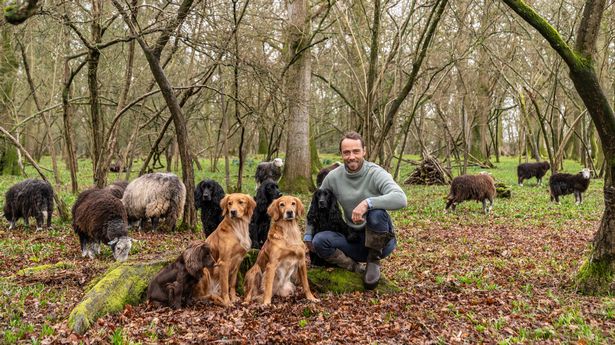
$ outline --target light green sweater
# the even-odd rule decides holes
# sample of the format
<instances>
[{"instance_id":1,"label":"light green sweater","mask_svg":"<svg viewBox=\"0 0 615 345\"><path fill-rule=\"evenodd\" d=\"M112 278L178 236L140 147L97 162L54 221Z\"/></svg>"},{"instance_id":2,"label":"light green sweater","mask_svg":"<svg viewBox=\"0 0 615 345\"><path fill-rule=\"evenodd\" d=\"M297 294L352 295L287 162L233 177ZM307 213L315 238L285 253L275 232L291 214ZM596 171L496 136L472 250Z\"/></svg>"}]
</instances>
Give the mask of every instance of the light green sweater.
<instances>
[{"instance_id":1,"label":"light green sweater","mask_svg":"<svg viewBox=\"0 0 615 345\"><path fill-rule=\"evenodd\" d=\"M365 226L365 222L358 224L352 223L352 212L359 203L368 198L370 199L371 209L397 210L406 207L407 203L407 199L405 193L388 172L376 164L368 161L364 161L361 169L355 173L349 173L344 166L340 166L329 173L324 180L320 188L323 189L329 189L335 194L342 209L346 223L355 230L362 230ZM313 233L313 229L311 225L307 225L304 240L311 241Z\"/></svg>"}]
</instances>

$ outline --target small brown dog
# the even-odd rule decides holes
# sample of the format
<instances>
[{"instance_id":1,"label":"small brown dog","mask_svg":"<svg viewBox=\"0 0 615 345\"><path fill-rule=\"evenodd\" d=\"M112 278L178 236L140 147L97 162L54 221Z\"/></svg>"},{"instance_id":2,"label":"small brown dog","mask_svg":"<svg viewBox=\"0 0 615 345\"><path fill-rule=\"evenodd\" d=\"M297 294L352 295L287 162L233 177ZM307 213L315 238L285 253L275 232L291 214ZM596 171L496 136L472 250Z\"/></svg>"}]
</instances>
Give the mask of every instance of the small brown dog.
<instances>
[{"instance_id":1,"label":"small brown dog","mask_svg":"<svg viewBox=\"0 0 615 345\"><path fill-rule=\"evenodd\" d=\"M227 195L221 200L220 204L224 218L214 231L205 241L210 247L215 263L214 267L209 267L203 270L203 276L195 288L195 297L200 298L207 298L217 304L227 306L237 299L236 290L237 276L242 260L251 246L251 242L249 234L249 223L256 204L252 197L246 194L234 193Z\"/></svg>"},{"instance_id":2,"label":"small brown dog","mask_svg":"<svg viewBox=\"0 0 615 345\"><path fill-rule=\"evenodd\" d=\"M147 299L157 306L169 306L174 309L184 306L190 302L193 290L196 285L203 276L203 269L206 267L213 267L214 261L210 251L210 247L203 241L196 241L191 243L185 251L173 262L160 271L150 283L147 292Z\"/></svg>"},{"instance_id":3,"label":"small brown dog","mask_svg":"<svg viewBox=\"0 0 615 345\"><path fill-rule=\"evenodd\" d=\"M298 273L306 298L314 302L320 301L315 298L310 289L307 274L306 253L307 249L302 240L298 222L298 218L304 215L304 206L298 198L291 196L283 196L273 201L267 211L273 222L269 230L267 239L260 251L255 264L246 274L245 283L246 296L245 301L249 303L252 299L262 299L263 305L269 305L273 295L285 297L294 292L295 286L291 280L296 273Z\"/></svg>"}]
</instances>

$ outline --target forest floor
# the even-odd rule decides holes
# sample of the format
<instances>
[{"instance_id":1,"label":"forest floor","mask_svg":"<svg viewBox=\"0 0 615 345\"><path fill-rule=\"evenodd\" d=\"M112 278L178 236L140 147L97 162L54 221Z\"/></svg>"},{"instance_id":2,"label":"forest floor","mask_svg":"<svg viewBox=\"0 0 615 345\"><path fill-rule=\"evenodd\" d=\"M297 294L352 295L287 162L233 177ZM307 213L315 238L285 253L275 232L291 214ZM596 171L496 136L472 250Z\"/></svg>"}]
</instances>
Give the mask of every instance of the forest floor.
<instances>
[{"instance_id":1,"label":"forest floor","mask_svg":"<svg viewBox=\"0 0 615 345\"><path fill-rule=\"evenodd\" d=\"M148 305L128 306L120 313L103 317L83 336L71 333L67 325L68 314L81 299L89 282L114 264L108 247L96 260L81 259L78 241L69 224L55 223L52 230L36 232L21 225L11 232L3 218L0 225L0 343L169 344L235 343L386 344L415 343L571 343L586 344L615 342L615 300L611 297L588 297L575 293L574 276L587 254L603 210L602 181L593 179L582 206L575 205L573 196L564 197L561 206L550 203L546 186L537 187L534 179L522 187L516 186L514 174L515 159L508 159L490 172L498 179L512 186L512 199L497 199L493 213L486 216L482 214L480 204L469 202L461 204L455 213L443 214L444 200L449 187L404 186L409 202L407 209L392 212L398 238L398 249L383 262L383 272L403 289L399 293L382 295L372 292L337 295L317 293L320 303L309 303L300 294L287 299L274 298L272 307L238 304L226 309L204 303L180 310L160 309ZM129 258L142 260L177 253L191 240L203 235L184 232L168 233L135 232L131 236L141 240L134 245ZM22 268L63 262L55 269L31 276L19 276L15 273ZM569 172L580 168L572 162L566 162ZM0 192L4 193L6 184L0 183ZM301 197L307 202L309 195Z\"/></svg>"}]
</instances>

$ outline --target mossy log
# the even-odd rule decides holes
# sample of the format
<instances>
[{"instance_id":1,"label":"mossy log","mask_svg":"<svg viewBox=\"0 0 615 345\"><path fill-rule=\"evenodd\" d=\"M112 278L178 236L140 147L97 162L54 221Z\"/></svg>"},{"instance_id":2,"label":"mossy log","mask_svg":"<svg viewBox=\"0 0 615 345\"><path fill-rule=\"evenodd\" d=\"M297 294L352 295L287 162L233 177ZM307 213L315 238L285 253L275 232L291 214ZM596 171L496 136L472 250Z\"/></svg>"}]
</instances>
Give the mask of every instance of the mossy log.
<instances>
[{"instance_id":1,"label":"mossy log","mask_svg":"<svg viewBox=\"0 0 615 345\"><path fill-rule=\"evenodd\" d=\"M308 271L308 277L311 287L316 291L321 292L346 293L358 291L362 292L366 290L363 285L362 275L339 268L312 267ZM390 293L399 292L400 288L383 276L375 290L381 293Z\"/></svg>"},{"instance_id":2,"label":"mossy log","mask_svg":"<svg viewBox=\"0 0 615 345\"><path fill-rule=\"evenodd\" d=\"M136 305L142 301L144 292L145 292L150 281L165 265L169 263L172 259L166 259L150 262L133 262L125 263L110 271L91 288L86 294L84 298L72 311L69 317L68 324L71 329L77 333L82 334L99 318L109 313L118 312L124 309L125 304Z\"/></svg>"},{"instance_id":3,"label":"mossy log","mask_svg":"<svg viewBox=\"0 0 615 345\"><path fill-rule=\"evenodd\" d=\"M496 197L499 198L511 198L511 190L510 186L506 185L505 183L499 182L495 184L496 188Z\"/></svg>"}]
</instances>

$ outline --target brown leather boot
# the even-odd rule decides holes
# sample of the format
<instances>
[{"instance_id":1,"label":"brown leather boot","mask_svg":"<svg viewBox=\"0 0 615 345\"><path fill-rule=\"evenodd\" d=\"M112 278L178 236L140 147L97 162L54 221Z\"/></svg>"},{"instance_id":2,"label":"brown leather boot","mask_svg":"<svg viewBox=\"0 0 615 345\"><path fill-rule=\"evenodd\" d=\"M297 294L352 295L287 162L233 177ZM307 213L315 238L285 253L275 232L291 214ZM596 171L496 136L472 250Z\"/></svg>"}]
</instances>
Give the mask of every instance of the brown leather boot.
<instances>
[{"instance_id":1,"label":"brown leather boot","mask_svg":"<svg viewBox=\"0 0 615 345\"><path fill-rule=\"evenodd\" d=\"M323 259L328 262L352 272L358 273L362 274L364 271L360 264L355 261L339 249L336 249L333 255Z\"/></svg>"},{"instance_id":2,"label":"brown leather boot","mask_svg":"<svg viewBox=\"0 0 615 345\"><path fill-rule=\"evenodd\" d=\"M364 287L368 290L372 290L376 288L380 279L380 261L383 249L384 249L391 239L395 237L393 233L389 232L376 232L366 228L365 245L369 250L367 260L366 270L363 281L364 283Z\"/></svg>"}]
</instances>

